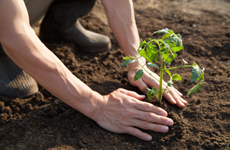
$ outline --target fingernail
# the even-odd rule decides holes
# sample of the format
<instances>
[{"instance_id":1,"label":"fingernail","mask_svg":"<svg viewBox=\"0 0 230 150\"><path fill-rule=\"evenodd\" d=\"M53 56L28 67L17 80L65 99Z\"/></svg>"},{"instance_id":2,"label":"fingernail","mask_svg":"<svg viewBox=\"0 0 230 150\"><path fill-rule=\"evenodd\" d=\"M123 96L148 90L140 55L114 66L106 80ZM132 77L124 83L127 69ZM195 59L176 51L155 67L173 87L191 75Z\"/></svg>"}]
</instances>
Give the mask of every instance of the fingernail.
<instances>
[{"instance_id":1,"label":"fingernail","mask_svg":"<svg viewBox=\"0 0 230 150\"><path fill-rule=\"evenodd\" d=\"M178 91L181 96L183 96L183 94L182 93Z\"/></svg>"},{"instance_id":2,"label":"fingernail","mask_svg":"<svg viewBox=\"0 0 230 150\"><path fill-rule=\"evenodd\" d=\"M162 116L167 116L167 112L163 110L161 113Z\"/></svg>"},{"instance_id":3,"label":"fingernail","mask_svg":"<svg viewBox=\"0 0 230 150\"><path fill-rule=\"evenodd\" d=\"M152 139L153 138L149 135L147 135L146 138L147 141L151 141Z\"/></svg>"},{"instance_id":4,"label":"fingernail","mask_svg":"<svg viewBox=\"0 0 230 150\"><path fill-rule=\"evenodd\" d=\"M166 126L162 126L161 129L162 132L164 133L168 132L168 127Z\"/></svg>"},{"instance_id":5,"label":"fingernail","mask_svg":"<svg viewBox=\"0 0 230 150\"><path fill-rule=\"evenodd\" d=\"M184 101L187 105L187 101L183 99L181 100Z\"/></svg>"},{"instance_id":6,"label":"fingernail","mask_svg":"<svg viewBox=\"0 0 230 150\"><path fill-rule=\"evenodd\" d=\"M175 105L176 103L176 102L173 98L172 100Z\"/></svg>"},{"instance_id":7,"label":"fingernail","mask_svg":"<svg viewBox=\"0 0 230 150\"><path fill-rule=\"evenodd\" d=\"M167 123L168 126L172 126L173 124L173 120L168 120Z\"/></svg>"}]
</instances>

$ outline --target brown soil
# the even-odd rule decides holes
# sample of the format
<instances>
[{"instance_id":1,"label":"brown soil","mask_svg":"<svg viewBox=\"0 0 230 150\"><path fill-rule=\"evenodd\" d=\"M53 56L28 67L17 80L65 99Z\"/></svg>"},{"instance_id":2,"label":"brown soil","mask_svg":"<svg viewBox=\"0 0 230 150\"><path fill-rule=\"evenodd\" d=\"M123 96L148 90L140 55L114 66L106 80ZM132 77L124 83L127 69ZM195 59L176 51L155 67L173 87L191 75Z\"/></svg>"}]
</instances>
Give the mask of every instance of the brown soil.
<instances>
[{"instance_id":1,"label":"brown soil","mask_svg":"<svg viewBox=\"0 0 230 150\"><path fill-rule=\"evenodd\" d=\"M230 4L228 0L202 0L198 1L184 0L134 0L136 19L141 39L146 39L150 37L152 32L167 27L182 35L185 49L179 53L179 58L171 64L174 66L180 65L182 57L190 63L195 62L201 66L206 68L205 75L205 82L201 90L197 93L189 97L184 97L188 102L187 106L182 109L172 105L169 115L173 119L175 123L166 134L158 133L150 131L145 131L153 136L152 142L146 142L129 135L111 133L99 127L96 123L62 102L41 87L39 93L30 98L24 99L11 99L4 97L0 97L0 150L17 149L29 150L36 149L55 149L53 150L66 149L70 150L77 149L85 149L124 150L170 149L230 149L230 59ZM74 74L94 90L102 94L108 94L118 88L123 88L140 92L137 88L133 87L128 83L127 76L127 67L119 67L122 62L123 53L109 28L100 2L97 2L93 12L82 18L81 21L85 28L104 34L110 37L113 43L113 47L111 51L97 54L92 54L80 52L71 43L45 43L64 63ZM173 85L184 94L194 85L190 83L190 69L181 69L176 71L182 76L184 80ZM164 99L163 103L168 103Z\"/></svg>"}]
</instances>

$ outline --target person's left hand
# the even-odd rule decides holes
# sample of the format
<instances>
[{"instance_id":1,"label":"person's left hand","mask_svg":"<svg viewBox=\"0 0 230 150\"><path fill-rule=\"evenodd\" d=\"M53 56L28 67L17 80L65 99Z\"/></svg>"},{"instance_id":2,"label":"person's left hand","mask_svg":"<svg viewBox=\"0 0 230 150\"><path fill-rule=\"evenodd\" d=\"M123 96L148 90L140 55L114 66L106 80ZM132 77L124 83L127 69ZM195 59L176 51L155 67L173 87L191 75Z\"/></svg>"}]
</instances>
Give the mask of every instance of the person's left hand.
<instances>
[{"instance_id":1,"label":"person's left hand","mask_svg":"<svg viewBox=\"0 0 230 150\"><path fill-rule=\"evenodd\" d=\"M137 71L141 69L141 67L137 62L133 62L135 63L129 64L129 66L128 79L131 85L136 86L144 93L146 94L147 92L147 88L150 87L156 87L159 91L159 87L160 83L157 80L152 77L145 71L144 72L143 77L134 82L134 77ZM179 107L183 108L187 103L182 97L182 95L178 90L173 87L169 87L168 90L170 92L164 92L163 95L171 104L175 104ZM160 78L159 76L151 71L145 66L145 69L152 75L158 79ZM147 61L143 58L139 58L139 62L142 64L145 64L146 62ZM167 83L163 81L163 89L166 87Z\"/></svg>"}]
</instances>

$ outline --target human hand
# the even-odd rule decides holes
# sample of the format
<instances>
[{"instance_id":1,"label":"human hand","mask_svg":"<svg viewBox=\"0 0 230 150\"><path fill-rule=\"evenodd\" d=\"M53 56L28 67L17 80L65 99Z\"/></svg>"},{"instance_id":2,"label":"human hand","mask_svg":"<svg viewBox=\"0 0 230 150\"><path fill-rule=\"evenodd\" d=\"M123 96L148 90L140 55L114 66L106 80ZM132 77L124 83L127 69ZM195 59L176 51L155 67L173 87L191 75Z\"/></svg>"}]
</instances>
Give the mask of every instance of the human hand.
<instances>
[{"instance_id":1,"label":"human hand","mask_svg":"<svg viewBox=\"0 0 230 150\"><path fill-rule=\"evenodd\" d=\"M159 89L160 84L157 80L152 77L145 71L144 71L143 77L134 82L134 77L137 71L141 69L141 66L135 62L129 65L128 79L131 85L136 86L144 93L146 94L147 92L147 88L150 87L155 87ZM169 87L168 90L170 92L164 92L163 95L171 104L175 104L179 107L183 108L187 103L182 97L182 95L178 90L173 87ZM151 71L145 66L145 70L146 70L154 76L155 78L160 79L159 76ZM144 58L139 58L139 62L142 64L145 64L146 62ZM167 82L163 82L163 89L167 86Z\"/></svg>"},{"instance_id":2,"label":"human hand","mask_svg":"<svg viewBox=\"0 0 230 150\"><path fill-rule=\"evenodd\" d=\"M138 129L139 128L147 130L151 130L153 131L166 133L168 130L168 126L173 126L173 120L166 117L168 113L162 109L151 104L146 102L140 101L146 97L144 95L140 95L134 92L123 89L119 89L103 97L103 100L100 107L92 118L94 120L102 127L112 132L119 133L125 133L130 134L139 138L143 140L149 141L153 138L150 135Z\"/></svg>"}]
</instances>

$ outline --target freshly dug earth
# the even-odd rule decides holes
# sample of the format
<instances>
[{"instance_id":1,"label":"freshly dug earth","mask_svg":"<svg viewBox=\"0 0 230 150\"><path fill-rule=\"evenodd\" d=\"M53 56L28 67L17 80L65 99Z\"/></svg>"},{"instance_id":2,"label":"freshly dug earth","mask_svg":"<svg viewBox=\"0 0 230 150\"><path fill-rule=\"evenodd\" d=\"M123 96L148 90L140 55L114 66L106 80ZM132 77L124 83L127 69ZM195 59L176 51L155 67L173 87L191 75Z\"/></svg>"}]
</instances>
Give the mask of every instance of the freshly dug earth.
<instances>
[{"instance_id":1,"label":"freshly dug earth","mask_svg":"<svg viewBox=\"0 0 230 150\"><path fill-rule=\"evenodd\" d=\"M170 105L169 115L175 122L168 132L164 134L151 131L145 131L153 136L153 140L149 142L142 141L132 136L124 134L117 134L109 132L103 129L91 120L62 102L47 91L41 87L39 92L31 98L23 99L18 98L12 99L4 97L0 97L0 150L22 149L25 150L48 149L53 150L66 149L70 150L79 149L129 150L166 149L230 149L230 49L230 5L229 1L219 0L202 0L198 1L182 0L134 0L136 20L141 39L153 38L151 34L155 31L167 27L182 35L184 44L184 50L180 52L178 58L170 65L177 66L182 64L182 58L191 64L194 62L198 63L202 68L205 67L205 81L203 86L199 92L188 97L184 96L188 103L185 108L181 109L174 105ZM132 87L128 82L127 77L127 67L119 67L123 60L123 53L109 28L100 2L97 2L92 12L80 20L85 28L109 36L113 44L112 51L97 54L93 54L81 52L74 46L70 43L61 42L51 43L45 43L63 62L75 75L94 90L102 94L107 94L119 88L123 88L135 91L141 93L136 87ZM174 86L185 95L188 90L194 85L190 83L190 68L175 70L183 77L183 81L174 84ZM167 74L165 76L164 80L168 80ZM158 69L153 71L159 73ZM164 99L162 103L167 103Z\"/></svg>"}]
</instances>

